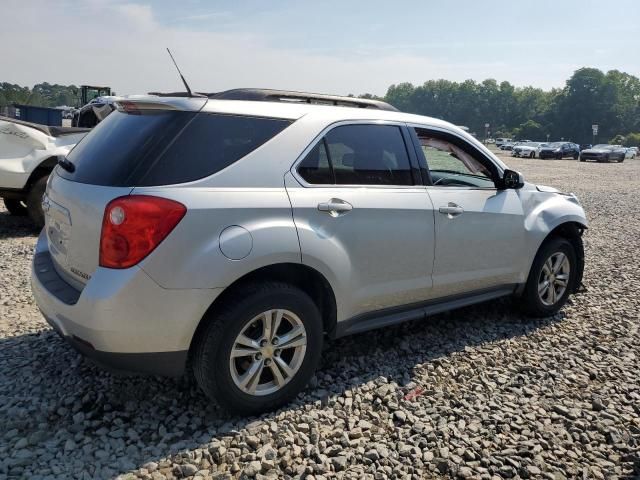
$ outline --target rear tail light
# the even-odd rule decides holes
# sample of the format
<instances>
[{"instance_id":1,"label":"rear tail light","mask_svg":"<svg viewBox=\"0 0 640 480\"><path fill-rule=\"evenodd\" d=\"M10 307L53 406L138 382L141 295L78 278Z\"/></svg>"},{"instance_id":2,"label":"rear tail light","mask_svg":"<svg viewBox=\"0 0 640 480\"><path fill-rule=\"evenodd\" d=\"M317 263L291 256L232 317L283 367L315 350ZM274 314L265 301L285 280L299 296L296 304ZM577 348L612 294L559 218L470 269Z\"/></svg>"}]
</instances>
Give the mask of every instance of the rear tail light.
<instances>
[{"instance_id":1,"label":"rear tail light","mask_svg":"<svg viewBox=\"0 0 640 480\"><path fill-rule=\"evenodd\" d=\"M151 253L167 236L171 232L184 216L187 208L181 203L164 198L142 195L132 195L114 199L106 206L102 224L99 263L102 267L122 269L135 265Z\"/></svg>"}]
</instances>

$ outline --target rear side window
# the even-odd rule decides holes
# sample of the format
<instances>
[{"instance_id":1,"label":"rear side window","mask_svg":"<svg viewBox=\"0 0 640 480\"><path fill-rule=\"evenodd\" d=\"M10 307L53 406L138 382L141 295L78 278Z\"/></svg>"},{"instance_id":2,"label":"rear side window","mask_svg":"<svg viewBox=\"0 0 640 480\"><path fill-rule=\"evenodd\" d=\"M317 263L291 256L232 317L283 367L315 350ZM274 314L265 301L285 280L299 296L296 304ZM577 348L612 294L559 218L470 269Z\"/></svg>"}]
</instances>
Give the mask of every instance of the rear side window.
<instances>
[{"instance_id":1,"label":"rear side window","mask_svg":"<svg viewBox=\"0 0 640 480\"><path fill-rule=\"evenodd\" d=\"M395 126L358 124L340 126L333 129L314 148L300 164L297 172L310 184L373 185L413 185L410 162L400 128Z\"/></svg>"},{"instance_id":2,"label":"rear side window","mask_svg":"<svg viewBox=\"0 0 640 480\"><path fill-rule=\"evenodd\" d=\"M154 186L188 182L208 176L219 171L240 159L279 133L290 124L288 120L164 110L158 111L148 110L134 113L114 112L89 133L70 153L68 158L75 166L74 173L58 168L58 173L65 178L82 183L110 186Z\"/></svg>"}]
</instances>

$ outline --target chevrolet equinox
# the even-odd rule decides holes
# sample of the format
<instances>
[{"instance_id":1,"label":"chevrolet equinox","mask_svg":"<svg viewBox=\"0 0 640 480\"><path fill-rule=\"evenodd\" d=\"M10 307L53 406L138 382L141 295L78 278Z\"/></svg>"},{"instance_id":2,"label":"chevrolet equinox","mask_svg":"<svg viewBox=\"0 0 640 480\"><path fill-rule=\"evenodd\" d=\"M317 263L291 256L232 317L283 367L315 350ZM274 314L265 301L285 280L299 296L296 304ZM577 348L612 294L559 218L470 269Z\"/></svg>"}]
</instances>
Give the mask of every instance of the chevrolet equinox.
<instances>
[{"instance_id":1,"label":"chevrolet equinox","mask_svg":"<svg viewBox=\"0 0 640 480\"><path fill-rule=\"evenodd\" d=\"M385 102L275 90L237 89L206 96L152 95L125 99L60 162L48 180L43 202L46 223L37 243L32 272L33 292L38 305L50 325L79 352L112 369L178 376L190 368L203 391L227 410L251 415L278 407L298 395L315 372L324 341L510 295L531 316L555 315L581 283L584 261L582 234L588 223L575 195L526 182L469 134L445 121L400 112Z\"/></svg>"}]
</instances>

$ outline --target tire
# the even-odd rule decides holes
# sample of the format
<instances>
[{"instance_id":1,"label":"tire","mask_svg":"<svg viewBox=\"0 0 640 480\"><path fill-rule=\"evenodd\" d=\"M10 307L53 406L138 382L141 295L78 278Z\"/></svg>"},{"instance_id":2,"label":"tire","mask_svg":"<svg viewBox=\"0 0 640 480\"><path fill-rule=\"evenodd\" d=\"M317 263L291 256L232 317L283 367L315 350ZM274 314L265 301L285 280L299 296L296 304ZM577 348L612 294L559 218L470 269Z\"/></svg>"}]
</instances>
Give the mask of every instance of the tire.
<instances>
[{"instance_id":1,"label":"tire","mask_svg":"<svg viewBox=\"0 0 640 480\"><path fill-rule=\"evenodd\" d=\"M573 159L576 160L579 158L579 154L575 153L574 152Z\"/></svg>"},{"instance_id":2,"label":"tire","mask_svg":"<svg viewBox=\"0 0 640 480\"><path fill-rule=\"evenodd\" d=\"M535 152L531 152L529 156L529 158L534 159L535 157Z\"/></svg>"},{"instance_id":3,"label":"tire","mask_svg":"<svg viewBox=\"0 0 640 480\"><path fill-rule=\"evenodd\" d=\"M617 162L620 163L624 162L624 159L626 158L623 157Z\"/></svg>"},{"instance_id":4,"label":"tire","mask_svg":"<svg viewBox=\"0 0 640 480\"><path fill-rule=\"evenodd\" d=\"M567 240L560 237L552 237L543 243L535 257L529 275L521 300L521 304L525 313L534 317L545 317L553 315L559 311L567 301L569 294L575 290L578 271L577 257L573 245ZM568 261L569 267L567 283L561 294L552 302L545 303L541 297L546 297L547 301L552 300L548 297L551 293L548 289L539 294L539 287L546 276L543 270L546 262L557 254L563 254ZM554 293L559 293L560 287L554 286Z\"/></svg>"},{"instance_id":5,"label":"tire","mask_svg":"<svg viewBox=\"0 0 640 480\"><path fill-rule=\"evenodd\" d=\"M556 159L561 160L563 159L563 157L562 153L559 153L556 157Z\"/></svg>"},{"instance_id":6,"label":"tire","mask_svg":"<svg viewBox=\"0 0 640 480\"><path fill-rule=\"evenodd\" d=\"M11 215L18 216L27 216L27 208L23 201L15 199L9 199L5 198L4 201L5 206Z\"/></svg>"},{"instance_id":7,"label":"tire","mask_svg":"<svg viewBox=\"0 0 640 480\"><path fill-rule=\"evenodd\" d=\"M41 229L44 225L44 213L42 209L42 198L45 192L48 175L40 178L32 185L27 196L26 204L29 216L37 228Z\"/></svg>"},{"instance_id":8,"label":"tire","mask_svg":"<svg viewBox=\"0 0 640 480\"><path fill-rule=\"evenodd\" d=\"M580 155L579 157L579 161L582 162L586 162L586 159L582 157L584 156Z\"/></svg>"},{"instance_id":9,"label":"tire","mask_svg":"<svg viewBox=\"0 0 640 480\"><path fill-rule=\"evenodd\" d=\"M244 415L253 415L274 409L290 401L305 387L317 368L323 344L323 325L320 313L316 305L306 293L296 287L280 282L270 282L262 284L249 284L237 295L231 295L219 309L208 315L205 326L197 336L192 354L193 370L197 383L207 396L229 412ZM231 353L235 346L243 347L236 342L242 332L251 339L265 337L260 314L277 309L286 312L280 324L280 338L286 337L287 317L300 322L306 333L306 346L300 357L298 347L284 349L279 355L275 342L266 346L276 351L241 356L232 361ZM252 394L242 389L237 382L260 360L264 366L261 375L254 386L256 393ZM277 366L278 359L290 362L289 366L297 365L295 373L278 388L274 369L284 373ZM265 356L258 361L256 355ZM273 366L267 367L267 362L272 362ZM258 352L254 347L250 352ZM269 388L277 390L270 393ZM249 351L243 348L235 350Z\"/></svg>"}]
</instances>

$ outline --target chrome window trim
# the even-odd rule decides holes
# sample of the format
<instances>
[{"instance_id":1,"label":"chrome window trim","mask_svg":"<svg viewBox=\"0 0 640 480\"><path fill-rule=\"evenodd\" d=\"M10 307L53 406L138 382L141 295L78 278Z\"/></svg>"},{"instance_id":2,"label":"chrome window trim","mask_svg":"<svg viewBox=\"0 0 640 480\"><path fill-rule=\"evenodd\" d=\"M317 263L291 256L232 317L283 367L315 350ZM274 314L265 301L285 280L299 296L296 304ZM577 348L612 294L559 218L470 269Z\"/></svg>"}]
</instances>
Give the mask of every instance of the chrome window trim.
<instances>
[{"instance_id":1,"label":"chrome window trim","mask_svg":"<svg viewBox=\"0 0 640 480\"><path fill-rule=\"evenodd\" d=\"M364 184L309 184L298 172L297 167L305 158L312 149L324 138L327 133L335 128L342 126L363 124L368 125L380 125L395 126L401 128L408 126L406 122L390 120L379 120L373 119L369 120L363 119L357 120L340 120L327 125L311 142L296 159L290 169L291 174L302 187L307 188L347 188L351 189L355 188L364 189L424 189L424 184L404 185L386 185ZM407 156L411 163L409 151L407 151ZM413 145L404 145L407 149Z\"/></svg>"}]
</instances>

